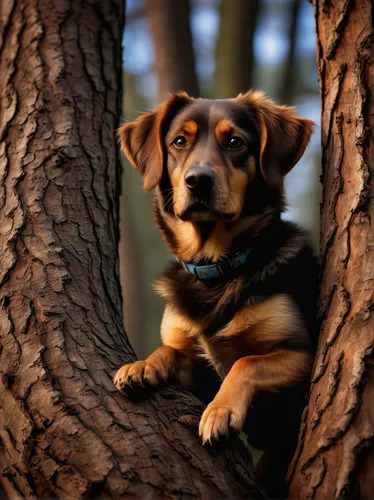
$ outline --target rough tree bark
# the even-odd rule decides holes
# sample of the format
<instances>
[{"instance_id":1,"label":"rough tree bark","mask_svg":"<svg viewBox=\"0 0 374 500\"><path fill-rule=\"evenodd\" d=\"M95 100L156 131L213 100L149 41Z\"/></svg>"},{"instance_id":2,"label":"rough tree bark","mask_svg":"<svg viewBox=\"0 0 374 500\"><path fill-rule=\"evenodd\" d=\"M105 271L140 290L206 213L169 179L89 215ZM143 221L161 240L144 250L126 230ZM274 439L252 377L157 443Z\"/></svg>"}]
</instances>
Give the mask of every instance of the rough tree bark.
<instances>
[{"instance_id":1,"label":"rough tree bark","mask_svg":"<svg viewBox=\"0 0 374 500\"><path fill-rule=\"evenodd\" d=\"M314 0L317 31L317 49L322 107L323 203L321 210L321 252L322 280L319 313L322 329L308 406L304 413L297 452L289 472L291 484L291 499L374 498L374 388L373 365L374 330L373 305L374 263L374 242L373 225L374 211L373 188L374 153L374 66L373 4L371 0L348 0L337 2Z\"/></svg>"},{"instance_id":2,"label":"rough tree bark","mask_svg":"<svg viewBox=\"0 0 374 500\"><path fill-rule=\"evenodd\" d=\"M184 90L193 97L199 97L198 85L195 67L195 62L190 25L190 0L145 0L146 12L150 24L155 53L155 66L158 82L158 93L160 101L165 100L170 92Z\"/></svg>"},{"instance_id":3,"label":"rough tree bark","mask_svg":"<svg viewBox=\"0 0 374 500\"><path fill-rule=\"evenodd\" d=\"M215 93L215 98L230 98L241 92L245 92L250 88L253 83L252 79L254 59L253 48L253 40L257 17L260 5L260 0L222 0L220 20L220 26L216 52Z\"/></svg>"},{"instance_id":4,"label":"rough tree bark","mask_svg":"<svg viewBox=\"0 0 374 500\"><path fill-rule=\"evenodd\" d=\"M167 389L142 403L128 400L114 389L112 376L121 363L133 360L134 356L123 331L118 266L118 192L120 184L115 132L119 121L119 91L121 79L121 41L124 0L74 0L9 0L0 4L0 395L0 481L11 498L56 496L74 498L85 495L93 497L183 498L190 496L201 498L243 498L262 496L254 482L250 459L238 442L225 453L213 454L200 445L196 433L201 407L197 400L180 390Z\"/></svg>"}]
</instances>

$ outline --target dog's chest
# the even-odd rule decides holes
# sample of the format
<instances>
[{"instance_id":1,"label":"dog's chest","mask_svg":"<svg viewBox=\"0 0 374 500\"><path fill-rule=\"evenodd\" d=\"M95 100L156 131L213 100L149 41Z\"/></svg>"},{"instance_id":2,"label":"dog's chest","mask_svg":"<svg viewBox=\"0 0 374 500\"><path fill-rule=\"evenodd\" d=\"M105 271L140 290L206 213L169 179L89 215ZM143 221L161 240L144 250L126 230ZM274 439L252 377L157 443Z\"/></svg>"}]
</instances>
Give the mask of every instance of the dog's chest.
<instances>
[{"instance_id":1,"label":"dog's chest","mask_svg":"<svg viewBox=\"0 0 374 500\"><path fill-rule=\"evenodd\" d=\"M221 325L221 327L212 332L212 325L203 322L196 330L196 334L195 338L200 348L201 356L208 360L214 367L219 375L223 378L227 375L234 363L239 359L243 357L263 353L263 346L258 334L258 323L249 316L248 307L243 310L238 312L228 321Z\"/></svg>"},{"instance_id":2,"label":"dog's chest","mask_svg":"<svg viewBox=\"0 0 374 500\"><path fill-rule=\"evenodd\" d=\"M304 342L305 330L300 321L300 315L293 301L290 296L278 294L263 300L246 300L242 306L237 308L227 316L222 315L221 318L201 317L200 321L185 322L194 327L190 330L199 347L200 355L211 363L222 378L226 376L235 362L242 357L267 354L282 342L288 342L291 334L300 338L297 342Z\"/></svg>"},{"instance_id":3,"label":"dog's chest","mask_svg":"<svg viewBox=\"0 0 374 500\"><path fill-rule=\"evenodd\" d=\"M250 346L246 341L246 336L233 337L225 340L220 339L218 340L213 337L207 337L203 334L200 334L197 339L200 347L201 356L212 364L219 375L223 379L228 373L235 362L242 357L251 354Z\"/></svg>"},{"instance_id":4,"label":"dog's chest","mask_svg":"<svg viewBox=\"0 0 374 500\"><path fill-rule=\"evenodd\" d=\"M169 302L162 329L163 342L186 351L191 350L191 355L199 355L210 362L223 379L238 359L247 356L268 354L293 331L298 320L294 305L290 296L283 294L270 295L264 283L260 285L250 285L243 278L228 283L225 287L212 289L195 282L169 282L167 290Z\"/></svg>"}]
</instances>

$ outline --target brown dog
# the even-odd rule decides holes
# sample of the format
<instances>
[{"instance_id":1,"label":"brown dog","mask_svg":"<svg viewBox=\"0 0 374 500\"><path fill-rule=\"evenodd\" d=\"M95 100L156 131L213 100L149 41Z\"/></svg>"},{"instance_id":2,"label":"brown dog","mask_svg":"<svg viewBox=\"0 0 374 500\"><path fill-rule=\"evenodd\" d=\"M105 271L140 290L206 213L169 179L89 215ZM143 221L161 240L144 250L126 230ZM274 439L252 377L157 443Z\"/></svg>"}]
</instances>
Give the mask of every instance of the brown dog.
<instances>
[{"instance_id":1,"label":"brown dog","mask_svg":"<svg viewBox=\"0 0 374 500\"><path fill-rule=\"evenodd\" d=\"M222 100L191 99L186 93L174 94L154 111L118 129L124 153L143 177L145 190L156 188L155 205L156 220L171 250L177 258L162 275L156 286L166 303L161 329L163 345L146 360L123 366L116 374L115 383L118 388L153 386L175 380L195 390L203 400L211 400L201 418L199 432L204 443L228 435L230 428L238 432L244 429L253 445L266 451L260 465L263 484L271 494L280 494L283 476L295 448L299 421L313 361L315 344L314 324L317 275L316 263L304 232L291 223L281 221L280 215L284 207L283 179L302 156L314 128L311 121L297 117L292 108L278 106L258 92L249 92L234 99ZM208 373L212 366L220 381L218 391Z\"/></svg>"}]
</instances>

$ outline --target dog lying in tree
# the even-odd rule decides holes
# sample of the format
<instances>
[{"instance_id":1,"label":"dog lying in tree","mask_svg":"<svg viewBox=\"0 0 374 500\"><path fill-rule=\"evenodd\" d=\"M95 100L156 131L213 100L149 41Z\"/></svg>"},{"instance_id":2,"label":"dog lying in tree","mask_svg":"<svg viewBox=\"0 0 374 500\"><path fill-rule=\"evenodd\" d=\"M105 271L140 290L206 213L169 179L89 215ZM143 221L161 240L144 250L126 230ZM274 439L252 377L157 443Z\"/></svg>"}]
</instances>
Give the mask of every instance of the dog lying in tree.
<instances>
[{"instance_id":1,"label":"dog lying in tree","mask_svg":"<svg viewBox=\"0 0 374 500\"><path fill-rule=\"evenodd\" d=\"M299 424L312 367L316 342L314 325L317 282L316 262L304 231L280 217L285 205L284 178L302 156L313 130L313 122L296 116L292 108L278 106L259 92L252 92L227 100L194 99L182 92L171 96L154 111L122 126L119 131L122 147L129 160L143 177L145 191L155 189L154 208L157 223L176 260L163 272L155 287L166 302L161 328L162 346L145 360L123 366L114 377L118 389L149 387L176 380L195 391L208 405L202 415L199 430L204 444L228 435L231 428L238 432L244 429L251 444L265 452L257 468L269 494L280 494L285 472L295 449Z\"/></svg>"}]
</instances>

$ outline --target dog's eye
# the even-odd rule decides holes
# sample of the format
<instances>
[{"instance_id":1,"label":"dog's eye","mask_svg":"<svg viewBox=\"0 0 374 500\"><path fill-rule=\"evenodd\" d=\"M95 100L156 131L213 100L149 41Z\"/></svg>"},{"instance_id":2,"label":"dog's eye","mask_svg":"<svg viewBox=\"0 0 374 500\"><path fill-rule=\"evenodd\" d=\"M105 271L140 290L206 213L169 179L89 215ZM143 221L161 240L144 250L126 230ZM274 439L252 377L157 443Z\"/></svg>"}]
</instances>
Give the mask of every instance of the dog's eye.
<instances>
[{"instance_id":1,"label":"dog's eye","mask_svg":"<svg viewBox=\"0 0 374 500\"><path fill-rule=\"evenodd\" d=\"M238 150L242 148L244 144L244 142L241 138L236 136L232 136L228 141L227 146L229 149Z\"/></svg>"},{"instance_id":2,"label":"dog's eye","mask_svg":"<svg viewBox=\"0 0 374 500\"><path fill-rule=\"evenodd\" d=\"M183 136L179 136L175 138L172 144L176 147L179 148L183 148L187 146L188 144L187 139Z\"/></svg>"}]
</instances>

